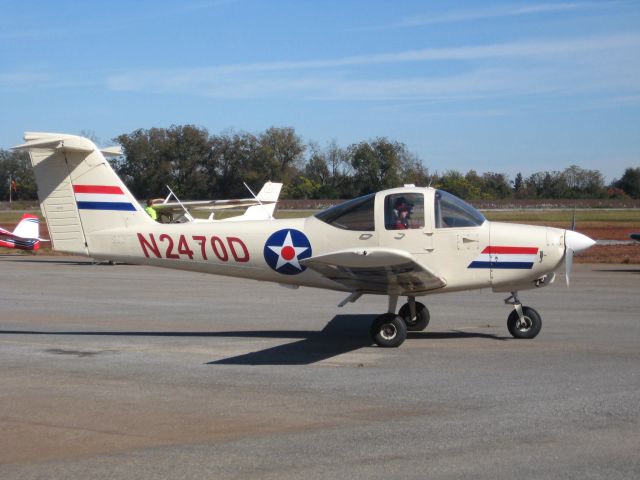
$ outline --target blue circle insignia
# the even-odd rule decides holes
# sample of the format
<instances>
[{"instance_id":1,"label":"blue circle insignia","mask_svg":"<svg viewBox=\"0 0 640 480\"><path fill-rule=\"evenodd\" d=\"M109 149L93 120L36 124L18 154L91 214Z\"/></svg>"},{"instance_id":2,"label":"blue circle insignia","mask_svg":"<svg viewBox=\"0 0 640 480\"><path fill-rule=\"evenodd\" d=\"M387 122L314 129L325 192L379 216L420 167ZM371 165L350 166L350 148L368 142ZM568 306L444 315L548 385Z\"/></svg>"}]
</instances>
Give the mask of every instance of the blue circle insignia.
<instances>
[{"instance_id":1,"label":"blue circle insignia","mask_svg":"<svg viewBox=\"0 0 640 480\"><path fill-rule=\"evenodd\" d=\"M264 247L264 257L267 264L274 270L279 273L290 275L298 274L304 271L306 267L300 264L300 260L311 257L312 253L311 245L305 234L298 230L292 229L283 229L273 233L267 240Z\"/></svg>"}]
</instances>

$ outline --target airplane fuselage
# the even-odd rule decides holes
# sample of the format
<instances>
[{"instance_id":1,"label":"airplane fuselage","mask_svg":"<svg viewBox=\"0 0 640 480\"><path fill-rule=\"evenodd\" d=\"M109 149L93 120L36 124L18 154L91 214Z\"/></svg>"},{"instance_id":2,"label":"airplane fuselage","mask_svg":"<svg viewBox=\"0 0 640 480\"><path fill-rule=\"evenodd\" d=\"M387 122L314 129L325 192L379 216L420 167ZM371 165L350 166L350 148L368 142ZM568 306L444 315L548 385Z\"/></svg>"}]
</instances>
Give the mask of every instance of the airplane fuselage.
<instances>
[{"instance_id":1,"label":"airplane fuselage","mask_svg":"<svg viewBox=\"0 0 640 480\"><path fill-rule=\"evenodd\" d=\"M420 264L446 278L446 285L437 292L487 288L510 291L516 283L522 289L535 287L537 281L558 268L564 256L564 230L545 227L499 223L486 221L480 227L434 230L430 236L421 231L388 232L376 229L368 233L340 230L311 216L306 218L233 223L227 222L180 224L150 224L148 228L106 230L92 234L88 247L91 256L97 259L150 265L295 285L348 291L345 287L300 264L301 259L328 253L336 249L337 244L363 249L379 247L408 250ZM292 245L286 246L286 233L292 233Z\"/></svg>"}]
</instances>

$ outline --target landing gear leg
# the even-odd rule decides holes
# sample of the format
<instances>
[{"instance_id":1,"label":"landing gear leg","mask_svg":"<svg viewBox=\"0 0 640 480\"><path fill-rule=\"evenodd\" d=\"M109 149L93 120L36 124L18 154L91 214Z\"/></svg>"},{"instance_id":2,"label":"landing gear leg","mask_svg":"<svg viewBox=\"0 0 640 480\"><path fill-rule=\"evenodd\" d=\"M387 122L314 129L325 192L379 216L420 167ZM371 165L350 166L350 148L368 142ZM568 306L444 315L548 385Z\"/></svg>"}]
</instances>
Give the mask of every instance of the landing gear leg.
<instances>
[{"instance_id":1,"label":"landing gear leg","mask_svg":"<svg viewBox=\"0 0 640 480\"><path fill-rule=\"evenodd\" d=\"M508 317L507 322L507 326L509 331L514 338L523 339L531 339L536 337L540 331L542 326L542 320L540 314L532 308L527 306L523 306L518 297L516 292L511 292L511 296L504 301L506 305L511 305L515 308Z\"/></svg>"},{"instance_id":2,"label":"landing gear leg","mask_svg":"<svg viewBox=\"0 0 640 480\"><path fill-rule=\"evenodd\" d=\"M403 318L407 326L407 331L422 331L428 326L430 319L430 315L429 311L424 304L415 301L415 297L411 296L407 296L407 303L402 306L398 314L399 316Z\"/></svg>"},{"instance_id":3,"label":"landing gear leg","mask_svg":"<svg viewBox=\"0 0 640 480\"><path fill-rule=\"evenodd\" d=\"M370 331L373 340L379 347L398 347L403 343L407 335L407 331L420 331L426 328L430 319L429 311L422 303L416 302L414 296L407 296L407 303L402 306L397 315L395 313L398 299L398 295L389 295L388 312L377 317L372 324Z\"/></svg>"},{"instance_id":4,"label":"landing gear leg","mask_svg":"<svg viewBox=\"0 0 640 480\"><path fill-rule=\"evenodd\" d=\"M389 295L388 302L388 313L395 313L397 305L398 297L398 295Z\"/></svg>"}]
</instances>

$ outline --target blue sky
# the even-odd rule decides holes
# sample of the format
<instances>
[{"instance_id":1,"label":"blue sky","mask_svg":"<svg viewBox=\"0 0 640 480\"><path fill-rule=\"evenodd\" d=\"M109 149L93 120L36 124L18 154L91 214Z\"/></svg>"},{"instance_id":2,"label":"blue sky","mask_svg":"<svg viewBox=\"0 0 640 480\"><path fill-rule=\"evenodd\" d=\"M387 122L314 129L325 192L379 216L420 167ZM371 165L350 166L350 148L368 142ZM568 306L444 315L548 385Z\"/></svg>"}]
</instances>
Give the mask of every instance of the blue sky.
<instances>
[{"instance_id":1,"label":"blue sky","mask_svg":"<svg viewBox=\"0 0 640 480\"><path fill-rule=\"evenodd\" d=\"M303 139L325 145L333 139L343 146L381 136L404 142L432 172L453 169L529 174L541 170L560 170L572 164L602 171L608 180L621 176L626 167L640 167L640 1L373 1L265 1L254 0L116 1L0 1L0 149L20 143L24 131L91 132L106 146L116 135L146 128L195 123L216 134L229 129L260 132L271 126L292 126Z\"/></svg>"}]
</instances>

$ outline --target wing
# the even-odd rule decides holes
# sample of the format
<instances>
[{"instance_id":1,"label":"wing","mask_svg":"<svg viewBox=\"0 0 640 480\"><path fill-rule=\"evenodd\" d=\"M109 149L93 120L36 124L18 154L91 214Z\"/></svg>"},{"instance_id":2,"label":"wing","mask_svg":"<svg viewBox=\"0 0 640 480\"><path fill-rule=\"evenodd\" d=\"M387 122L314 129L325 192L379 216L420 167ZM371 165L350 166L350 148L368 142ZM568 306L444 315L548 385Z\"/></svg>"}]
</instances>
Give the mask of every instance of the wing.
<instances>
[{"instance_id":1,"label":"wing","mask_svg":"<svg viewBox=\"0 0 640 480\"><path fill-rule=\"evenodd\" d=\"M254 199L238 199L234 200L186 201L180 203L176 202L158 203L153 205L153 207L156 211L166 213L182 213L184 210L183 206L190 210L197 210L208 211L251 207L249 206L259 205L258 201Z\"/></svg>"},{"instance_id":2,"label":"wing","mask_svg":"<svg viewBox=\"0 0 640 480\"><path fill-rule=\"evenodd\" d=\"M420 263L408 252L401 250L381 248L361 249L342 250L304 259L300 263L332 280L345 286L351 291L357 291L365 293L372 293L402 295L419 295L445 286L446 282L443 278L439 277Z\"/></svg>"}]
</instances>

